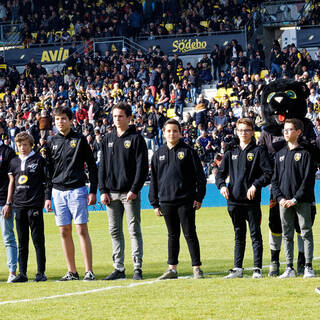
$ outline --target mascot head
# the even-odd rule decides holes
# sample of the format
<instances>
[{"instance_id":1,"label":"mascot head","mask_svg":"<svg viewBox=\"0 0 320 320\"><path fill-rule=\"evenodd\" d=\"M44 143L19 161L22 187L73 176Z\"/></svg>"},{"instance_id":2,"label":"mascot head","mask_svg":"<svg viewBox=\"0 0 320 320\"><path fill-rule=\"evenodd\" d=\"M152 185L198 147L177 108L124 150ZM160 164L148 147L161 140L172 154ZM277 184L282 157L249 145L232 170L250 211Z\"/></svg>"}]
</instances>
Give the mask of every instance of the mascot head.
<instances>
[{"instance_id":1,"label":"mascot head","mask_svg":"<svg viewBox=\"0 0 320 320\"><path fill-rule=\"evenodd\" d=\"M294 118L303 119L307 112L307 105L306 100L310 93L305 83L289 80L282 80L273 81L263 88L261 98L261 106L263 115L267 125L283 126L285 120L287 119Z\"/></svg>"}]
</instances>

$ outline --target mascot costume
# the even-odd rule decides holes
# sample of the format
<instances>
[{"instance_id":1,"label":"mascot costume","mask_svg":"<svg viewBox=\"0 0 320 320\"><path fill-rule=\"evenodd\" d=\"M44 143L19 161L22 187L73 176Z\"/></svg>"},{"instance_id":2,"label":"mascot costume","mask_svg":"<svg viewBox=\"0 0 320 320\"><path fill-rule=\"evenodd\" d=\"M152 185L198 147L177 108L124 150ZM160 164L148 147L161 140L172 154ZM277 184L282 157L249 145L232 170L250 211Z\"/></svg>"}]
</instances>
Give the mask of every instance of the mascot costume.
<instances>
[{"instance_id":1,"label":"mascot costume","mask_svg":"<svg viewBox=\"0 0 320 320\"><path fill-rule=\"evenodd\" d=\"M272 82L262 88L260 100L262 113L265 121L264 127L258 142L260 145L264 145L268 150L272 160L276 152L282 148L287 144L284 140L282 130L286 119L297 118L303 121L304 127L302 138L305 144L309 146L310 151L314 154L317 152L315 147L317 135L314 126L310 120L305 117L307 110L307 104L306 100L310 93L306 85L302 82L281 79ZM269 240L271 252L271 263L269 272L269 276L279 276L279 258L281 246L282 234L282 230L279 209L279 204L273 199L271 194L269 217L269 227L270 229ZM297 234L299 256L298 254L297 274L303 274L305 261L304 254L304 244L300 235L300 231L297 216L295 226ZM315 204L312 204L312 211L313 221L315 214Z\"/></svg>"}]
</instances>

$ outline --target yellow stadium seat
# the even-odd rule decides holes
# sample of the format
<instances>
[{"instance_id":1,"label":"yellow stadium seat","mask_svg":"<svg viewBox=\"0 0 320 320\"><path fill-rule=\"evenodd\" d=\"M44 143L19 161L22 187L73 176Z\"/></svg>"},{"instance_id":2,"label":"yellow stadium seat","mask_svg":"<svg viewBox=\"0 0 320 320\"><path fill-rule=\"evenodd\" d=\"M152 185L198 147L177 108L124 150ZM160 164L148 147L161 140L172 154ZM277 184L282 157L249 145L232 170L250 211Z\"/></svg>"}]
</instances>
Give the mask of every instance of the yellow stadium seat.
<instances>
[{"instance_id":1,"label":"yellow stadium seat","mask_svg":"<svg viewBox=\"0 0 320 320\"><path fill-rule=\"evenodd\" d=\"M3 100L5 93L0 93L0 100Z\"/></svg>"},{"instance_id":2,"label":"yellow stadium seat","mask_svg":"<svg viewBox=\"0 0 320 320\"><path fill-rule=\"evenodd\" d=\"M201 21L200 24L202 26L205 28L209 28L209 22L207 21Z\"/></svg>"},{"instance_id":3,"label":"yellow stadium seat","mask_svg":"<svg viewBox=\"0 0 320 320\"><path fill-rule=\"evenodd\" d=\"M7 65L5 64L0 64L0 69L2 69L6 70L7 69Z\"/></svg>"},{"instance_id":4,"label":"yellow stadium seat","mask_svg":"<svg viewBox=\"0 0 320 320\"><path fill-rule=\"evenodd\" d=\"M173 24L169 23L165 24L165 27L168 32L172 30L173 30Z\"/></svg>"},{"instance_id":5,"label":"yellow stadium seat","mask_svg":"<svg viewBox=\"0 0 320 320\"><path fill-rule=\"evenodd\" d=\"M230 98L231 96L231 95L233 92L233 88L228 88L227 90L227 94Z\"/></svg>"},{"instance_id":6,"label":"yellow stadium seat","mask_svg":"<svg viewBox=\"0 0 320 320\"><path fill-rule=\"evenodd\" d=\"M255 131L255 134L254 135L257 142L259 138L261 134L261 132L260 131Z\"/></svg>"},{"instance_id":7,"label":"yellow stadium seat","mask_svg":"<svg viewBox=\"0 0 320 320\"><path fill-rule=\"evenodd\" d=\"M174 108L171 108L167 110L167 116L168 118L172 118L176 116L175 111L174 113Z\"/></svg>"},{"instance_id":8,"label":"yellow stadium seat","mask_svg":"<svg viewBox=\"0 0 320 320\"><path fill-rule=\"evenodd\" d=\"M228 95L227 91L223 86L221 89L220 87L217 91L217 95L221 97L224 95Z\"/></svg>"},{"instance_id":9,"label":"yellow stadium seat","mask_svg":"<svg viewBox=\"0 0 320 320\"><path fill-rule=\"evenodd\" d=\"M37 40L38 33L36 32L32 33L31 32L32 37L36 40Z\"/></svg>"},{"instance_id":10,"label":"yellow stadium seat","mask_svg":"<svg viewBox=\"0 0 320 320\"><path fill-rule=\"evenodd\" d=\"M260 78L263 79L264 79L267 74L269 74L269 71L267 70L262 70L260 73Z\"/></svg>"}]
</instances>

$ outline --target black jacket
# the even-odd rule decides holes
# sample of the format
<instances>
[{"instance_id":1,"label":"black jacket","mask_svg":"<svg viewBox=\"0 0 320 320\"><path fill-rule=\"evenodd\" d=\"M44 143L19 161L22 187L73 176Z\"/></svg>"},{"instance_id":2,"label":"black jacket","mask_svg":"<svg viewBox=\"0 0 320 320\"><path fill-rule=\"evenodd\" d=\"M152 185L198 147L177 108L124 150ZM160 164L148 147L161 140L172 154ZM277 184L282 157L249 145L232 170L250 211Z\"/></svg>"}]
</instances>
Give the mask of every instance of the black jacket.
<instances>
[{"instance_id":1,"label":"black jacket","mask_svg":"<svg viewBox=\"0 0 320 320\"><path fill-rule=\"evenodd\" d=\"M243 150L241 149L239 144L235 143L230 148L225 154L218 171L216 178L216 184L219 190L220 188L227 185L225 181L228 175L230 180L228 185L229 195L228 205L247 206L259 206L261 201L261 189L270 183L272 175L272 169L268 154L264 148L257 146L255 141L253 138L248 146ZM253 200L248 200L247 195L247 191L253 184L257 189Z\"/></svg>"},{"instance_id":2,"label":"black jacket","mask_svg":"<svg viewBox=\"0 0 320 320\"><path fill-rule=\"evenodd\" d=\"M196 152L181 140L176 146L170 149L166 145L162 145L153 155L151 163L151 178L149 194L149 201L154 208L159 208L161 203L177 205L196 200L201 203L206 193L206 180L203 168L200 161L199 157Z\"/></svg>"},{"instance_id":3,"label":"black jacket","mask_svg":"<svg viewBox=\"0 0 320 320\"><path fill-rule=\"evenodd\" d=\"M272 193L274 198L279 201L283 198L289 200L294 198L299 202L308 202L312 203L314 199L315 171L316 169L310 152L300 145L296 149L291 150L286 146L277 153L275 159L275 166L272 181Z\"/></svg>"},{"instance_id":4,"label":"black jacket","mask_svg":"<svg viewBox=\"0 0 320 320\"><path fill-rule=\"evenodd\" d=\"M50 184L48 190L50 190L46 195L46 199L51 199L51 187L60 190L70 190L85 186L87 178L85 172L85 163L89 173L90 189L90 193L96 193L98 181L97 168L92 152L85 138L80 134L75 132L71 129L67 137L59 133L56 135L49 137L47 144L47 152L46 152L48 164L48 180ZM50 179L52 182L52 187L51 184Z\"/></svg>"},{"instance_id":5,"label":"black jacket","mask_svg":"<svg viewBox=\"0 0 320 320\"><path fill-rule=\"evenodd\" d=\"M10 164L10 162L16 155L13 149L5 145L4 145L1 140L2 145L0 147L0 206L4 206L7 200L8 187L9 181L8 173Z\"/></svg>"},{"instance_id":6,"label":"black jacket","mask_svg":"<svg viewBox=\"0 0 320 320\"><path fill-rule=\"evenodd\" d=\"M44 203L46 182L46 163L43 157L36 153L27 159L25 165L25 169L21 168L21 159L17 156L11 160L9 173L13 175L15 182L13 201L14 207L22 208L26 207L30 207L37 208L43 207Z\"/></svg>"},{"instance_id":7,"label":"black jacket","mask_svg":"<svg viewBox=\"0 0 320 320\"><path fill-rule=\"evenodd\" d=\"M136 130L135 126L130 126L124 134L118 137L115 129L110 133L106 134L101 143L101 160L99 164L99 187L100 193L107 193L111 191L120 192L126 192L131 191L136 194L141 190L148 174L148 152L144 139Z\"/></svg>"}]
</instances>

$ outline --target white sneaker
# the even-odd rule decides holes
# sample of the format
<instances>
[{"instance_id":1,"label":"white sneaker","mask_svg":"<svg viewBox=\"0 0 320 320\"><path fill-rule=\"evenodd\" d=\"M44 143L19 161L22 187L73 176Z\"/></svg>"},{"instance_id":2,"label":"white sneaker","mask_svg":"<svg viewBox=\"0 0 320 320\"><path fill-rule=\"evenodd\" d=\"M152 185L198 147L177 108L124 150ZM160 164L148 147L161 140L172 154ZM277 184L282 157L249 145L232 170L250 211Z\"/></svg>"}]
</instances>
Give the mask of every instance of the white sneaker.
<instances>
[{"instance_id":1,"label":"white sneaker","mask_svg":"<svg viewBox=\"0 0 320 320\"><path fill-rule=\"evenodd\" d=\"M244 269L240 268L229 269L229 273L228 275L224 277L224 279L241 278L243 277L243 270Z\"/></svg>"},{"instance_id":2,"label":"white sneaker","mask_svg":"<svg viewBox=\"0 0 320 320\"><path fill-rule=\"evenodd\" d=\"M312 267L308 266L307 265L304 269L304 274L303 278L311 278L315 277L315 273Z\"/></svg>"},{"instance_id":3,"label":"white sneaker","mask_svg":"<svg viewBox=\"0 0 320 320\"><path fill-rule=\"evenodd\" d=\"M12 274L9 274L8 278L7 283L11 283L14 279L16 279L17 276Z\"/></svg>"},{"instance_id":4,"label":"white sneaker","mask_svg":"<svg viewBox=\"0 0 320 320\"><path fill-rule=\"evenodd\" d=\"M294 269L290 267L287 267L282 275L281 274L278 278L282 279L287 278L294 278L296 276L295 273Z\"/></svg>"},{"instance_id":5,"label":"white sneaker","mask_svg":"<svg viewBox=\"0 0 320 320\"><path fill-rule=\"evenodd\" d=\"M258 268L254 268L253 274L252 277L253 278L255 279L262 278L262 269Z\"/></svg>"}]
</instances>

